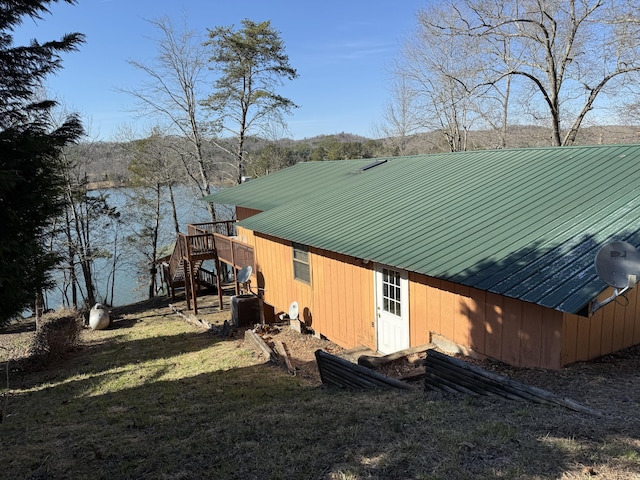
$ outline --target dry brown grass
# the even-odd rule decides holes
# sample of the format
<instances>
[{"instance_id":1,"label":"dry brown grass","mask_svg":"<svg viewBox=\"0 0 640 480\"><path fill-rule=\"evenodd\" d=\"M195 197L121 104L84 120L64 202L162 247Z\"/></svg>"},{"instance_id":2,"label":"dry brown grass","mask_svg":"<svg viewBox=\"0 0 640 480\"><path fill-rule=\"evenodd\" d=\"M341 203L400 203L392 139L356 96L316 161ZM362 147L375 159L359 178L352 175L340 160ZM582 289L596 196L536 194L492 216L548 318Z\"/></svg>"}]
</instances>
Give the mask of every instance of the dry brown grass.
<instances>
[{"instance_id":1,"label":"dry brown grass","mask_svg":"<svg viewBox=\"0 0 640 480\"><path fill-rule=\"evenodd\" d=\"M113 329L82 332L82 349L44 372L12 372L6 419L0 426L0 478L111 479L192 479L196 478L289 479L420 479L496 478L640 479L640 389L637 351L554 373L505 369L501 372L513 375L611 413L602 419L551 406L423 392L347 392L322 387L311 377L289 376L285 370L268 364L245 348L241 336L222 340L175 317L162 303L151 308L116 312ZM301 365L305 359L301 349L295 356ZM14 343L28 332L13 335Z\"/></svg>"}]
</instances>

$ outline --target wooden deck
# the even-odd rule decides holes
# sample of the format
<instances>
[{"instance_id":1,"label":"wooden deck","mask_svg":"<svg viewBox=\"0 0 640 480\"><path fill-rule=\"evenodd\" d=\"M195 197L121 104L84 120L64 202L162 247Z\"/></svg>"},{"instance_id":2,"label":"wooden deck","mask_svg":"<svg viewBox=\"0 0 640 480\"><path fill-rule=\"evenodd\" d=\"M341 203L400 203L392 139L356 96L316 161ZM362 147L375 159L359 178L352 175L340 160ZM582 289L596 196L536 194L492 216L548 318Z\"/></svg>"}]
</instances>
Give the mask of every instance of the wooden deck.
<instances>
[{"instance_id":1,"label":"wooden deck","mask_svg":"<svg viewBox=\"0 0 640 480\"><path fill-rule=\"evenodd\" d=\"M236 271L247 266L254 268L255 259L253 247L234 238L235 232L235 220L192 224L187 225L187 234L179 233L172 254L168 257L159 260L162 266L163 277L173 301L177 289L184 289L188 310L194 310L194 314L198 313L197 297L204 287L215 287L219 296L219 304L223 309L222 292L222 281L218 272L223 272L222 263L229 265L233 270L235 276ZM215 263L215 272L202 268L203 262L211 260ZM236 282L236 293L239 293L239 286Z\"/></svg>"}]
</instances>

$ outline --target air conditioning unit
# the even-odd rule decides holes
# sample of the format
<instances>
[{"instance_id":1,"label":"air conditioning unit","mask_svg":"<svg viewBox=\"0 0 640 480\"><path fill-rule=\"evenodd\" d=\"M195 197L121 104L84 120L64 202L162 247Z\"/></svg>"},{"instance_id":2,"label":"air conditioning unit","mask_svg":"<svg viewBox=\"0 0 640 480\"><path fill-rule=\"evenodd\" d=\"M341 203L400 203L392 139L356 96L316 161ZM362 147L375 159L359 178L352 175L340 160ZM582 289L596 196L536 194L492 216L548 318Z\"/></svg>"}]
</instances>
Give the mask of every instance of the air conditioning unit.
<instances>
[{"instance_id":1,"label":"air conditioning unit","mask_svg":"<svg viewBox=\"0 0 640 480\"><path fill-rule=\"evenodd\" d=\"M261 323L260 306L260 299L255 295L245 294L247 295L242 295L232 296L231 300L232 320L233 327L240 327L253 325Z\"/></svg>"}]
</instances>

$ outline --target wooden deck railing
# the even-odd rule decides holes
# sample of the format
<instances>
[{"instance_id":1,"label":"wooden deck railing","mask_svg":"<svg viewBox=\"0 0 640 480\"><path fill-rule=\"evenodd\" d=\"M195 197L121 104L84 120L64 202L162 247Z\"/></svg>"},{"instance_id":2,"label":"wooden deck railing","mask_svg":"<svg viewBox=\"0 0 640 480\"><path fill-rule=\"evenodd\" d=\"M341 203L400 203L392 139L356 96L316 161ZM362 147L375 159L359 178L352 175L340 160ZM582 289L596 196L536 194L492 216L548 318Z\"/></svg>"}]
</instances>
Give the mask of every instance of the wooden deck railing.
<instances>
[{"instance_id":1,"label":"wooden deck railing","mask_svg":"<svg viewBox=\"0 0 640 480\"><path fill-rule=\"evenodd\" d=\"M187 227L187 231L188 235L207 234L217 233L228 236L232 236L235 235L235 220L227 220L225 221L209 222L190 224Z\"/></svg>"},{"instance_id":2,"label":"wooden deck railing","mask_svg":"<svg viewBox=\"0 0 640 480\"><path fill-rule=\"evenodd\" d=\"M186 256L188 260L202 259L198 257L204 257L211 258L211 256L215 251L215 244L213 236L210 234L199 234L195 235L187 235L183 237L186 238L188 245Z\"/></svg>"},{"instance_id":3,"label":"wooden deck railing","mask_svg":"<svg viewBox=\"0 0 640 480\"><path fill-rule=\"evenodd\" d=\"M217 255L219 260L238 269L248 266L255 267L255 261L253 247L233 238L236 232L235 224L235 220L189 224L187 230L189 236L194 238L194 242L202 235L207 234L209 239L213 238L213 246L217 251ZM198 245L197 248L205 248L205 245Z\"/></svg>"},{"instance_id":4,"label":"wooden deck railing","mask_svg":"<svg viewBox=\"0 0 640 480\"><path fill-rule=\"evenodd\" d=\"M216 285L217 280L216 277L215 273L205 269L201 267L201 268L198 269L198 276L199 280L209 285Z\"/></svg>"},{"instance_id":5,"label":"wooden deck railing","mask_svg":"<svg viewBox=\"0 0 640 480\"><path fill-rule=\"evenodd\" d=\"M175 247L170 258L169 263L169 271L172 277L174 276L179 269L180 264L186 256L188 251L187 246L186 236L183 234L178 234ZM173 277L171 280L174 281Z\"/></svg>"},{"instance_id":6,"label":"wooden deck railing","mask_svg":"<svg viewBox=\"0 0 640 480\"><path fill-rule=\"evenodd\" d=\"M219 260L237 269L243 268L247 266L255 267L255 257L253 247L234 238L228 234L235 232L235 221L223 221L194 224L188 224L187 229L187 234L178 233L176 244L169 261L169 269L172 275L179 271L180 264L183 260L194 261L215 258L216 253Z\"/></svg>"},{"instance_id":7,"label":"wooden deck railing","mask_svg":"<svg viewBox=\"0 0 640 480\"><path fill-rule=\"evenodd\" d=\"M219 260L232 266L238 269L248 266L255 268L255 260L253 247L236 239L216 233L213 234L218 254Z\"/></svg>"}]
</instances>

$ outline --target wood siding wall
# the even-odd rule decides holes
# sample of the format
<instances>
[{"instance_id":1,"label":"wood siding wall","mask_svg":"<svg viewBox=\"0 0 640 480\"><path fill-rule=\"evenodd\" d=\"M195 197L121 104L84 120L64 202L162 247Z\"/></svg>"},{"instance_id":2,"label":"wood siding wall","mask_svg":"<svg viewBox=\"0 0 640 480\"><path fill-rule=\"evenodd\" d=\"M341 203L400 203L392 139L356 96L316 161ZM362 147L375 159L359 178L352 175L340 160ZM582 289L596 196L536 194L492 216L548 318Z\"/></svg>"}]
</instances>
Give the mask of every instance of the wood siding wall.
<instances>
[{"instance_id":1,"label":"wood siding wall","mask_svg":"<svg viewBox=\"0 0 640 480\"><path fill-rule=\"evenodd\" d=\"M336 343L350 348L362 345L375 351L377 347L375 330L374 297L374 277L372 264L364 265L357 259L325 250L311 249L312 257L312 278L314 293L315 316L320 332Z\"/></svg>"},{"instance_id":2,"label":"wood siding wall","mask_svg":"<svg viewBox=\"0 0 640 480\"><path fill-rule=\"evenodd\" d=\"M556 369L561 367L562 349L561 337L563 324L563 313L533 304L417 274L410 274L410 333L411 345L418 345L429 342L431 333L442 335L457 344L469 348L475 352L517 366Z\"/></svg>"},{"instance_id":3,"label":"wood siding wall","mask_svg":"<svg viewBox=\"0 0 640 480\"><path fill-rule=\"evenodd\" d=\"M596 311L592 316L586 317L570 314L564 314L563 347L563 364L568 364L573 362L590 360L640 343L640 317L639 313L640 301L639 288L635 287L626 294ZM610 296L613 290L609 289L598 297L600 301Z\"/></svg>"},{"instance_id":4,"label":"wood siding wall","mask_svg":"<svg viewBox=\"0 0 640 480\"><path fill-rule=\"evenodd\" d=\"M275 308L276 315L280 313L287 313L292 302L296 301L299 306L299 318L312 324L313 306L312 290L311 285L293 279L293 271L292 247L290 243L276 238L257 234L253 236L256 259L256 268L258 277L258 284L264 291L263 300Z\"/></svg>"},{"instance_id":5,"label":"wood siding wall","mask_svg":"<svg viewBox=\"0 0 640 480\"><path fill-rule=\"evenodd\" d=\"M346 348L362 345L375 349L374 304L373 273L370 266L362 266L357 259L310 247L309 252L311 283L307 284L293 278L292 246L290 242L244 229L240 227L238 233L245 241L254 247L256 258L256 270L255 281L263 294L263 300L275 308L275 314L288 312L290 302L297 301L299 308L299 318L317 332L325 336L332 341Z\"/></svg>"}]
</instances>

